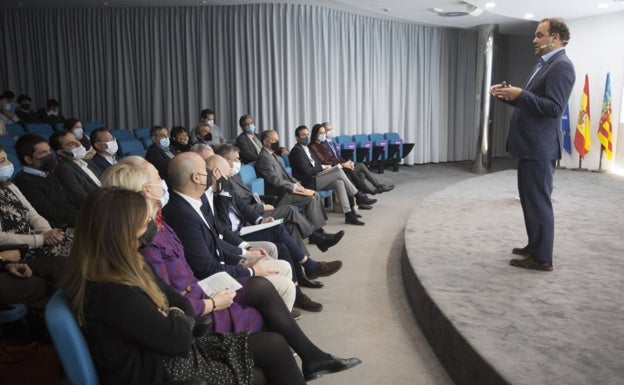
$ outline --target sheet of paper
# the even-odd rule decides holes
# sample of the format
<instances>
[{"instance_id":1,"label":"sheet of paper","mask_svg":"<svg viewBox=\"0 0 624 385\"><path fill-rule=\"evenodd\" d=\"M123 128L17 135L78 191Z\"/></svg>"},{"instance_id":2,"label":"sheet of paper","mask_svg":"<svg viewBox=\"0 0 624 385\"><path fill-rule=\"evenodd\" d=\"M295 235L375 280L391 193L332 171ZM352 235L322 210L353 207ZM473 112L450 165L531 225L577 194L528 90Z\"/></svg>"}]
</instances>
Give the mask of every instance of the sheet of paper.
<instances>
[{"instance_id":1,"label":"sheet of paper","mask_svg":"<svg viewBox=\"0 0 624 385\"><path fill-rule=\"evenodd\" d=\"M275 221L263 223L256 225L247 226L243 227L240 231L240 236L242 236L255 232L269 228L283 223L284 219L276 219Z\"/></svg>"},{"instance_id":2,"label":"sheet of paper","mask_svg":"<svg viewBox=\"0 0 624 385\"><path fill-rule=\"evenodd\" d=\"M214 295L218 292L227 289L239 290L243 286L226 272L220 272L212 275L198 282L199 285L206 294L210 297Z\"/></svg>"}]
</instances>

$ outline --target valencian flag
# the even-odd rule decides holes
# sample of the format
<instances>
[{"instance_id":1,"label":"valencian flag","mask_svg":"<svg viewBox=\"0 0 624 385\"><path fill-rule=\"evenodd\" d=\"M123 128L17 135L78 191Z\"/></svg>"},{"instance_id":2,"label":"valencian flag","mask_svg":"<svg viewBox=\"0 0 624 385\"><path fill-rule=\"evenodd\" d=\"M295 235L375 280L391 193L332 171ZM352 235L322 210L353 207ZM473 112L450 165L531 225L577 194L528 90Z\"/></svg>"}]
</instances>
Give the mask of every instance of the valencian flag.
<instances>
[{"instance_id":1,"label":"valencian flag","mask_svg":"<svg viewBox=\"0 0 624 385\"><path fill-rule=\"evenodd\" d=\"M586 73L582 98L576 128L574 143L575 148L579 154L581 159L590 151L590 112L589 89L589 83L588 76Z\"/></svg>"},{"instance_id":2,"label":"valencian flag","mask_svg":"<svg viewBox=\"0 0 624 385\"><path fill-rule=\"evenodd\" d=\"M563 148L568 154L572 154L571 138L570 133L569 107L567 104L562 117L561 125L561 129L563 138Z\"/></svg>"},{"instance_id":3,"label":"valencian flag","mask_svg":"<svg viewBox=\"0 0 624 385\"><path fill-rule=\"evenodd\" d=\"M611 96L610 77L610 73L607 73L604 96L603 99L600 120L598 130L598 138L606 155L607 159L612 160L612 117Z\"/></svg>"}]
</instances>

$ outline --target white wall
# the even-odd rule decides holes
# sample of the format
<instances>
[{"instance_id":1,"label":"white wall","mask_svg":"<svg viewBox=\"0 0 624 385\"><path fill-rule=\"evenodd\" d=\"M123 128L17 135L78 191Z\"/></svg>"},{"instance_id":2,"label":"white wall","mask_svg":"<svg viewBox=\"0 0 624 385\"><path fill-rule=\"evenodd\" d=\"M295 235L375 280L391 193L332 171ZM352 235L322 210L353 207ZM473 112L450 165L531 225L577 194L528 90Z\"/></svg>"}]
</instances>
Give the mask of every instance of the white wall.
<instances>
[{"instance_id":1,"label":"white wall","mask_svg":"<svg viewBox=\"0 0 624 385\"><path fill-rule=\"evenodd\" d=\"M624 105L623 101L624 79L624 46L621 41L624 34L624 12L609 15L582 19L567 20L571 33L570 42L566 48L567 54L575 65L577 78L570 100L570 117L572 142L573 144L575 130L584 83L585 73L589 74L591 132L591 149L583 161L583 167L591 169L597 169L599 164L600 146L597 135L598 126L604 93L606 74L611 73L612 108L614 132L614 159L609 161L603 156L602 169L624 169ZM561 165L568 167L577 167L579 156L573 147L572 156L564 152Z\"/></svg>"}]
</instances>

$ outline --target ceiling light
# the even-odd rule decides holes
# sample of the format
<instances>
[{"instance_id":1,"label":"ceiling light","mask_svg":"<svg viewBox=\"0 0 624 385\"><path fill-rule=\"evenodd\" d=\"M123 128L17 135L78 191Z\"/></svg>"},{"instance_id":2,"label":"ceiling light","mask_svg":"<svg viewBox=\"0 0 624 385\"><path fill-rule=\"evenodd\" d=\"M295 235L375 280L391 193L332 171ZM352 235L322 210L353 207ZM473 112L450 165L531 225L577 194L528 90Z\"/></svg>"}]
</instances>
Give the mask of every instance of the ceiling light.
<instances>
[{"instance_id":1,"label":"ceiling light","mask_svg":"<svg viewBox=\"0 0 624 385\"><path fill-rule=\"evenodd\" d=\"M601 9L603 9L608 8L608 4L604 3L600 3L599 5L598 3L598 8Z\"/></svg>"},{"instance_id":2,"label":"ceiling light","mask_svg":"<svg viewBox=\"0 0 624 385\"><path fill-rule=\"evenodd\" d=\"M534 18L534 14L528 13L527 12L524 16L525 19L530 19Z\"/></svg>"},{"instance_id":3,"label":"ceiling light","mask_svg":"<svg viewBox=\"0 0 624 385\"><path fill-rule=\"evenodd\" d=\"M494 2L487 2L485 5L486 8L494 8L496 5L496 3Z\"/></svg>"},{"instance_id":4,"label":"ceiling light","mask_svg":"<svg viewBox=\"0 0 624 385\"><path fill-rule=\"evenodd\" d=\"M433 8L433 12L434 11L438 13L440 13L444 12L443 9L439 8Z\"/></svg>"}]
</instances>

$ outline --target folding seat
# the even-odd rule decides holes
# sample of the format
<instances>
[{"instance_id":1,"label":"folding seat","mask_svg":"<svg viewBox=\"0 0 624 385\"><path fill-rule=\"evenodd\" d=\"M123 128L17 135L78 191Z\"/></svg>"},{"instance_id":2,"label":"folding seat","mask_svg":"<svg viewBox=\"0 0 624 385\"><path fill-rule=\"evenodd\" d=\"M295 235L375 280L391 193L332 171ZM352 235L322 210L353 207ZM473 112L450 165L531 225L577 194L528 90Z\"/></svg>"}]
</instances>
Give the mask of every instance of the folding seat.
<instances>
[{"instance_id":1,"label":"folding seat","mask_svg":"<svg viewBox=\"0 0 624 385\"><path fill-rule=\"evenodd\" d=\"M135 155L145 157L146 151L143 145L140 141L135 139L129 140L117 140L119 148L118 153L122 158L129 155Z\"/></svg>"},{"instance_id":2,"label":"folding seat","mask_svg":"<svg viewBox=\"0 0 624 385\"><path fill-rule=\"evenodd\" d=\"M113 136L118 140L132 140L136 139L133 134L131 130L125 129L111 129L110 131Z\"/></svg>"},{"instance_id":3,"label":"folding seat","mask_svg":"<svg viewBox=\"0 0 624 385\"><path fill-rule=\"evenodd\" d=\"M26 125L26 129L29 133L42 136L43 137L47 140L49 139L53 132L53 129L51 125L46 123L27 123Z\"/></svg>"},{"instance_id":4,"label":"folding seat","mask_svg":"<svg viewBox=\"0 0 624 385\"><path fill-rule=\"evenodd\" d=\"M19 124L13 123L11 124L6 124L6 129L9 136L18 137L24 134L25 133L24 128Z\"/></svg>"},{"instance_id":5,"label":"folding seat","mask_svg":"<svg viewBox=\"0 0 624 385\"><path fill-rule=\"evenodd\" d=\"M255 161L241 166L239 174L242 180L253 193L256 193L260 196L264 195L265 190L264 185L264 179L257 177L254 166Z\"/></svg>"}]
</instances>

